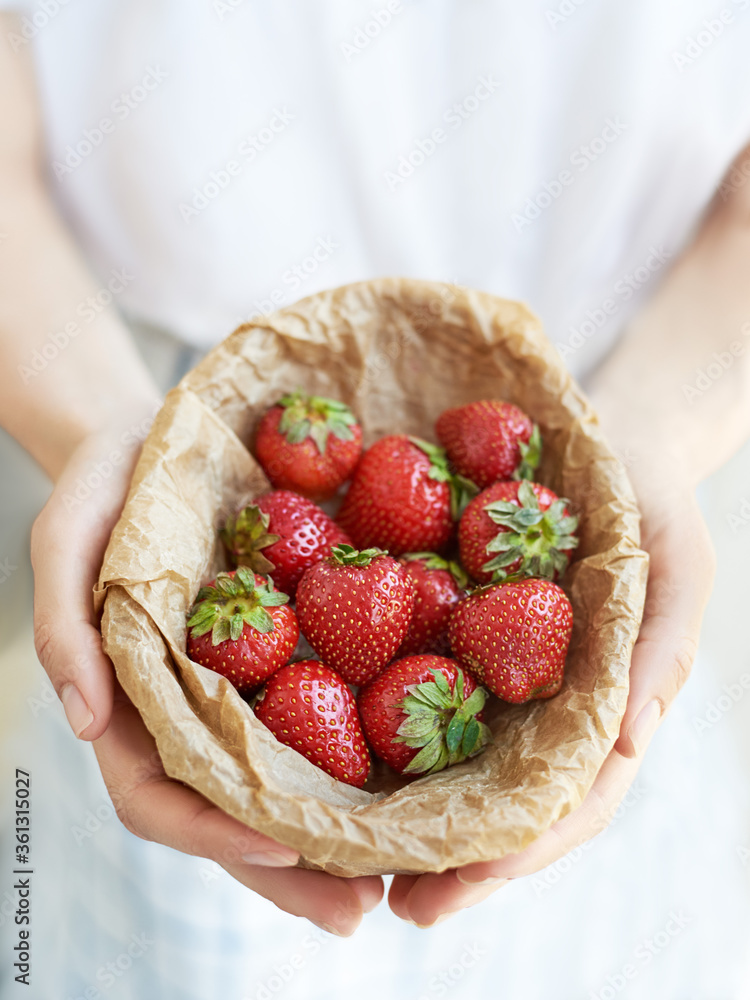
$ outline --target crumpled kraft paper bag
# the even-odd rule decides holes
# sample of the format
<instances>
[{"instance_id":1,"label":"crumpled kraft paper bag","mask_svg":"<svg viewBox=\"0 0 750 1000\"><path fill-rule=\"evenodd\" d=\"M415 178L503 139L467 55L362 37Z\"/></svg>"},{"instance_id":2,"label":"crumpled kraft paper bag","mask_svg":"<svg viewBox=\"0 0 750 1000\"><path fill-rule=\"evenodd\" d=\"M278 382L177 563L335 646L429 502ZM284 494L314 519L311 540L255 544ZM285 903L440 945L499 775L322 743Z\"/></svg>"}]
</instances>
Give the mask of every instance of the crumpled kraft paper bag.
<instances>
[{"instance_id":1,"label":"crumpled kraft paper bag","mask_svg":"<svg viewBox=\"0 0 750 1000\"><path fill-rule=\"evenodd\" d=\"M214 350L169 394L145 443L122 515L108 545L97 590L104 644L122 685L153 735L167 773L192 787L240 821L302 852L302 865L341 875L438 871L519 851L581 802L616 738L626 702L629 663L644 604L647 557L639 546L639 515L624 469L601 435L595 415L542 332L539 322L523 305L452 285L393 278L358 283L313 295L260 321L243 325ZM285 392L298 387L346 401L363 423L366 447L386 433L410 433L434 440L433 421L443 409L486 397L515 401L540 424L545 445L538 479L571 500L581 518L580 547L563 583L574 607L575 625L562 692L552 699L514 707L495 701L488 716L495 742L478 758L408 783L379 768L364 791L340 783L276 741L229 682L185 656L185 617L201 584L227 565L216 533L226 514L269 486L248 450L259 415Z\"/></svg>"}]
</instances>

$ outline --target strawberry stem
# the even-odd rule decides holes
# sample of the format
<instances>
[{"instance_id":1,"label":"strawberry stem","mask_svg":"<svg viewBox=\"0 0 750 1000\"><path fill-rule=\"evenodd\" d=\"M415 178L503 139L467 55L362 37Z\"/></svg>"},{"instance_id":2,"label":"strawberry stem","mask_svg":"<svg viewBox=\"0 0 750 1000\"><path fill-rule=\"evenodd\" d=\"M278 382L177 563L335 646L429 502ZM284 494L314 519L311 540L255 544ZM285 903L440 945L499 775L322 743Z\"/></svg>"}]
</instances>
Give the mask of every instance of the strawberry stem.
<instances>
[{"instance_id":1,"label":"strawberry stem","mask_svg":"<svg viewBox=\"0 0 750 1000\"><path fill-rule=\"evenodd\" d=\"M376 558L380 556L387 555L386 551L375 547L362 550L357 550L353 546L341 543L341 545L333 546L331 550L331 557L337 564L351 566L366 567Z\"/></svg>"},{"instance_id":2,"label":"strawberry stem","mask_svg":"<svg viewBox=\"0 0 750 1000\"><path fill-rule=\"evenodd\" d=\"M484 508L489 516L501 529L486 547L487 554L494 557L482 565L482 570L493 574L491 582L504 582L509 578L505 568L521 560L514 573L514 577L539 577L549 579L564 572L567 567L570 553L579 543L573 533L578 525L578 518L565 514L565 508L569 501L561 497L545 511L541 511L538 500L530 482L524 480L518 487L518 504L500 500L487 504Z\"/></svg>"},{"instance_id":3,"label":"strawberry stem","mask_svg":"<svg viewBox=\"0 0 750 1000\"><path fill-rule=\"evenodd\" d=\"M351 427L358 422L350 409L343 403L326 397L309 395L296 391L281 398L276 405L281 406L284 411L279 423L279 430L291 444L298 444L310 437L315 443L320 454L324 454L330 433L342 441L351 441L354 437Z\"/></svg>"},{"instance_id":4,"label":"strawberry stem","mask_svg":"<svg viewBox=\"0 0 750 1000\"><path fill-rule=\"evenodd\" d=\"M472 480L452 470L445 449L417 437L410 436L409 441L422 451L429 458L431 465L428 477L436 481L447 483L450 491L451 511L451 516L454 521L459 520L469 502L478 494L479 488Z\"/></svg>"},{"instance_id":5,"label":"strawberry stem","mask_svg":"<svg viewBox=\"0 0 750 1000\"><path fill-rule=\"evenodd\" d=\"M253 573L246 568L240 566L233 577L227 573L219 573L213 585L201 588L186 624L195 638L211 632L211 641L214 646L227 640L238 641L246 624L261 633L269 633L275 630L273 618L266 608L284 605L290 600L287 595L275 590L271 579L262 584L257 584Z\"/></svg>"},{"instance_id":6,"label":"strawberry stem","mask_svg":"<svg viewBox=\"0 0 750 1000\"><path fill-rule=\"evenodd\" d=\"M254 572L264 575L271 575L276 565L260 551L280 540L280 536L268 532L270 518L269 514L261 512L260 508L254 505L247 505L235 516L228 518L220 533L223 542L235 565L250 567Z\"/></svg>"},{"instance_id":7,"label":"strawberry stem","mask_svg":"<svg viewBox=\"0 0 750 1000\"><path fill-rule=\"evenodd\" d=\"M478 754L491 739L490 729L475 718L484 706L487 695L483 687L477 687L468 698L464 697L464 675L459 667L454 688L440 669L430 668L435 680L407 686L408 693L399 705L406 717L399 727L394 742L402 743L420 750L404 769L404 774L430 774Z\"/></svg>"}]
</instances>

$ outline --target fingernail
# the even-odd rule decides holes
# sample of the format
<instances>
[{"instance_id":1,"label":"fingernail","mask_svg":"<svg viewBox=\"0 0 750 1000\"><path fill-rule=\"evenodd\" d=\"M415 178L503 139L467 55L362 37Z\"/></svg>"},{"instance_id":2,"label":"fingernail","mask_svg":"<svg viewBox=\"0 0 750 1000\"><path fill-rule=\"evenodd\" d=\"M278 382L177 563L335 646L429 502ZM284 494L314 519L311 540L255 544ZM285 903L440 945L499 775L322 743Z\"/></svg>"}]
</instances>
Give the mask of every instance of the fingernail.
<instances>
[{"instance_id":1,"label":"fingernail","mask_svg":"<svg viewBox=\"0 0 750 1000\"><path fill-rule=\"evenodd\" d=\"M467 886L485 886L494 885L499 886L511 880L510 878L501 876L492 876L482 879L473 879L469 876L462 874L460 870L456 870L456 876L458 881Z\"/></svg>"},{"instance_id":2,"label":"fingernail","mask_svg":"<svg viewBox=\"0 0 750 1000\"><path fill-rule=\"evenodd\" d=\"M61 690L60 697L67 719L76 737L80 737L82 732L90 725L95 717L77 687L72 683L68 683Z\"/></svg>"},{"instance_id":3,"label":"fingernail","mask_svg":"<svg viewBox=\"0 0 750 1000\"><path fill-rule=\"evenodd\" d=\"M414 921L410 921L416 926L421 929L428 929L436 926L449 918L449 917L460 911L449 911L442 914L431 924L420 924Z\"/></svg>"},{"instance_id":4,"label":"fingernail","mask_svg":"<svg viewBox=\"0 0 750 1000\"><path fill-rule=\"evenodd\" d=\"M643 708L630 728L628 734L635 750L636 756L640 756L644 753L649 742L659 725L661 718L661 705L658 699L653 699Z\"/></svg>"},{"instance_id":5,"label":"fingernail","mask_svg":"<svg viewBox=\"0 0 750 1000\"><path fill-rule=\"evenodd\" d=\"M270 867L287 867L292 866L297 863L298 858L271 851L265 852L247 853L242 855L242 859L246 864Z\"/></svg>"},{"instance_id":6,"label":"fingernail","mask_svg":"<svg viewBox=\"0 0 750 1000\"><path fill-rule=\"evenodd\" d=\"M319 923L315 921L311 921L314 925L328 933L340 937L344 937L348 936L335 928L333 925L326 923Z\"/></svg>"}]
</instances>

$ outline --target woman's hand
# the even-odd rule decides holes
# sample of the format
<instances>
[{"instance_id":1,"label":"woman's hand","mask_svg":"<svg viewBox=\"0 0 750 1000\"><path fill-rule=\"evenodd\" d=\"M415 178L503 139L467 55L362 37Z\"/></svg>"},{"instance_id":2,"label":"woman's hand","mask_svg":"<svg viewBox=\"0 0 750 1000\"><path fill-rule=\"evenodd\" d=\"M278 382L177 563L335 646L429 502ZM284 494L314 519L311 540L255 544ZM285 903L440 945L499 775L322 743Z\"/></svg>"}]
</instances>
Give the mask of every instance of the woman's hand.
<instances>
[{"instance_id":1,"label":"woman's hand","mask_svg":"<svg viewBox=\"0 0 750 1000\"><path fill-rule=\"evenodd\" d=\"M382 880L375 877L342 879L320 872L292 868L299 854L243 825L182 784L166 777L153 739L132 704L116 682L113 667L103 651L92 596L109 536L122 508L139 448L138 434L132 427L125 431L100 433L84 439L67 463L32 531L32 557L35 579L35 639L38 655L63 703L71 727L78 737L92 742L118 817L134 835L216 862L240 882L293 914L305 917L332 933L349 935L382 897Z\"/></svg>"},{"instance_id":2,"label":"woman's hand","mask_svg":"<svg viewBox=\"0 0 750 1000\"><path fill-rule=\"evenodd\" d=\"M618 805L633 781L654 732L688 675L696 652L702 617L713 584L714 556L707 528L690 490L676 494L670 486L668 493L657 489L641 497L643 546L650 554L648 587L643 621L632 657L628 703L618 739L580 807L558 822L522 852L491 862L474 864L444 873L394 877L389 896L390 907L398 916L420 926L429 926L457 911L481 901L506 882L541 870L605 828L613 818Z\"/></svg>"}]
</instances>

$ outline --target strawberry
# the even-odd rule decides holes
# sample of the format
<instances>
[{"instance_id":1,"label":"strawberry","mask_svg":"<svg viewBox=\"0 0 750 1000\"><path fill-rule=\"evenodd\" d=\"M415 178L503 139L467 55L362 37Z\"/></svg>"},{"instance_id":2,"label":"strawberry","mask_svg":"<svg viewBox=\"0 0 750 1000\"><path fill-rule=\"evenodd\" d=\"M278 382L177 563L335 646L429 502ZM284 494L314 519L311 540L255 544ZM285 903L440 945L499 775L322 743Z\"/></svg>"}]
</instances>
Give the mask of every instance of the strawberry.
<instances>
[{"instance_id":1,"label":"strawberry","mask_svg":"<svg viewBox=\"0 0 750 1000\"><path fill-rule=\"evenodd\" d=\"M444 411L438 418L435 427L438 438L458 472L473 481L480 487L486 487L498 480L532 478L540 458L541 440L539 429L521 409L510 403L493 400L484 400Z\"/></svg>"},{"instance_id":2,"label":"strawberry","mask_svg":"<svg viewBox=\"0 0 750 1000\"><path fill-rule=\"evenodd\" d=\"M288 596L274 589L273 582L251 572L244 567L229 573L219 573L215 580L200 589L188 619L187 654L194 661L227 677L241 693L252 691L291 658L299 638L299 626L293 610L287 606Z\"/></svg>"},{"instance_id":3,"label":"strawberry","mask_svg":"<svg viewBox=\"0 0 750 1000\"><path fill-rule=\"evenodd\" d=\"M362 431L350 409L342 403L324 397L308 396L296 392L285 396L262 416L256 435L255 456L271 482L276 487L295 491L313 500L322 501L333 496L341 484L350 477L359 459L362 448Z\"/></svg>"},{"instance_id":4,"label":"strawberry","mask_svg":"<svg viewBox=\"0 0 750 1000\"><path fill-rule=\"evenodd\" d=\"M570 642L573 618L572 607L564 591L555 583L540 579L524 579L494 585L478 590L457 605L451 617L449 632L451 647L456 658L478 680L505 702L523 703L533 699L550 698L560 690L567 651Z\"/></svg>"},{"instance_id":5,"label":"strawberry","mask_svg":"<svg viewBox=\"0 0 750 1000\"><path fill-rule=\"evenodd\" d=\"M430 774L479 753L491 737L489 729L480 719L487 693L451 659L430 655L418 655L396 660L359 692L357 701L366 737L378 756L400 774Z\"/></svg>"},{"instance_id":6,"label":"strawberry","mask_svg":"<svg viewBox=\"0 0 750 1000\"><path fill-rule=\"evenodd\" d=\"M305 569L330 553L333 545L351 543L348 535L315 503L291 491L276 490L263 495L227 521L221 535L235 564L249 567L255 572L266 575L272 574L276 587L294 598L298 583Z\"/></svg>"},{"instance_id":7,"label":"strawberry","mask_svg":"<svg viewBox=\"0 0 750 1000\"><path fill-rule=\"evenodd\" d=\"M314 650L350 684L363 684L374 677L391 659L406 635L414 610L414 586L402 565L379 549L369 549L360 552L347 545L334 547L330 556L305 571L297 590L297 613L302 631Z\"/></svg>"},{"instance_id":8,"label":"strawberry","mask_svg":"<svg viewBox=\"0 0 750 1000\"><path fill-rule=\"evenodd\" d=\"M325 664L315 660L303 660L285 665L269 678L262 693L253 706L255 714L274 734L279 741L307 757L315 765L339 780L361 788L367 779L371 760L364 738L354 697L340 676Z\"/></svg>"},{"instance_id":9,"label":"strawberry","mask_svg":"<svg viewBox=\"0 0 750 1000\"><path fill-rule=\"evenodd\" d=\"M407 635L397 653L399 658L422 653L435 652L448 655L447 627L451 612L461 597L468 581L466 574L457 563L447 561L433 552L404 554L399 560L404 566L415 587L415 609Z\"/></svg>"},{"instance_id":10,"label":"strawberry","mask_svg":"<svg viewBox=\"0 0 750 1000\"><path fill-rule=\"evenodd\" d=\"M474 485L450 473L444 450L418 438L392 434L381 439L365 452L358 466L337 518L338 523L346 530L359 548L380 547L395 555L413 551L439 551L445 547L452 536L454 524L469 496L476 492Z\"/></svg>"},{"instance_id":11,"label":"strawberry","mask_svg":"<svg viewBox=\"0 0 750 1000\"><path fill-rule=\"evenodd\" d=\"M458 535L461 562L477 583L500 582L511 575L532 576L554 579L561 577L569 563L572 551L579 544L575 534L579 519L570 515L566 505L569 501L560 498L551 490L537 483L523 482L499 482L486 489L471 501L461 518Z\"/></svg>"}]
</instances>

